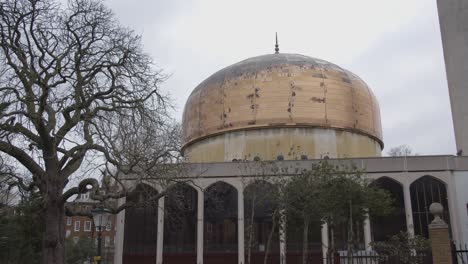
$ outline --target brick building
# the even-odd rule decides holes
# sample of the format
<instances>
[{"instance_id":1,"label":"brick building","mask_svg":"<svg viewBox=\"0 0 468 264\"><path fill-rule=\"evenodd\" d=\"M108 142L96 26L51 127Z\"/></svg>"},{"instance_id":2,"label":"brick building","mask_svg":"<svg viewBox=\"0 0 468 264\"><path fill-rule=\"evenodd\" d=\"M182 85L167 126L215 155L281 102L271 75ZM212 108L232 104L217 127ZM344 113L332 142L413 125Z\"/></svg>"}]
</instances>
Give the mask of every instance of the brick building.
<instances>
[{"instance_id":1,"label":"brick building","mask_svg":"<svg viewBox=\"0 0 468 264\"><path fill-rule=\"evenodd\" d=\"M97 239L99 231L99 228L94 226L93 220L91 218L84 216L70 216L72 217L64 216L65 236L67 238L71 237L76 244L80 238L87 237L93 239L97 246ZM115 226L116 216L111 214L110 219L106 226L102 231L102 255L103 259L102 263L113 263L113 259L115 239L115 233L116 229ZM96 202L90 199L88 194L81 194L73 201L67 204L78 211L90 211L95 206Z\"/></svg>"}]
</instances>

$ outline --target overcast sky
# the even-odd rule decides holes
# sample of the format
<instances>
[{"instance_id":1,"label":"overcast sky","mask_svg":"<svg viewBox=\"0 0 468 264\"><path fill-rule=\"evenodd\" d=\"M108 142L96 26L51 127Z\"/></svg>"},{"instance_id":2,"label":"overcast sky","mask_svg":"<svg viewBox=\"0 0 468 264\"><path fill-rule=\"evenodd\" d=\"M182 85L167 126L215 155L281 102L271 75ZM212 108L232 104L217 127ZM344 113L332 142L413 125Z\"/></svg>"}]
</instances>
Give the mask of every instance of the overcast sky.
<instances>
[{"instance_id":1,"label":"overcast sky","mask_svg":"<svg viewBox=\"0 0 468 264\"><path fill-rule=\"evenodd\" d=\"M385 147L384 154L393 146L407 144L416 152L423 155L452 154L456 152L437 13L436 0L395 0L387 1L365 0L308 0L304 1L244 0L205 0L195 1L173 0L107 0L107 4L113 9L121 23L132 28L142 36L144 48L170 77L162 87L172 95L176 106L174 117L180 121L185 102L192 90L202 81L220 69L247 58L274 52L274 34L278 32L281 52L297 53L330 61L359 75L373 90L380 104Z\"/></svg>"}]
</instances>

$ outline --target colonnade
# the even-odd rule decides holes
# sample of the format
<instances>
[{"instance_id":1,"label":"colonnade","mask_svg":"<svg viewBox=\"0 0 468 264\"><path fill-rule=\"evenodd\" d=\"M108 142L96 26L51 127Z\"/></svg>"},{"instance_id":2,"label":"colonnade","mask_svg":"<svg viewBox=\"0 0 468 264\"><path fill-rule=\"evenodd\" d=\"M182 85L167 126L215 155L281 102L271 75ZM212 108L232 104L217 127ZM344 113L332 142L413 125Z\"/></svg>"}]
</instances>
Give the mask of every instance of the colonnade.
<instances>
[{"instance_id":1,"label":"colonnade","mask_svg":"<svg viewBox=\"0 0 468 264\"><path fill-rule=\"evenodd\" d=\"M234 182L225 181L237 190L237 212L238 262L240 264L245 264L244 231L244 186L240 181ZM203 189L199 188L195 188L197 192L197 211L196 264L203 264L204 248L204 209L205 194ZM156 264L163 264L164 212L164 199L160 199L159 202L156 255ZM402 184L404 200L406 224L407 230L410 236L414 236L415 232L414 230L413 215L410 185L409 181ZM120 212L117 217L117 229L115 251L116 251L114 263L121 264L122 260L125 214L124 212ZM279 238L280 264L286 264L286 222L284 214L280 218ZM362 224L364 238L365 250L371 250L371 224L368 217ZM328 237L328 228L327 224L322 224L321 229L321 233L322 251L325 257L329 244ZM453 207L453 196L448 194L449 207ZM122 198L119 202L124 203L126 198ZM211 183L204 186L208 186L215 182ZM452 232L456 232L455 227Z\"/></svg>"}]
</instances>

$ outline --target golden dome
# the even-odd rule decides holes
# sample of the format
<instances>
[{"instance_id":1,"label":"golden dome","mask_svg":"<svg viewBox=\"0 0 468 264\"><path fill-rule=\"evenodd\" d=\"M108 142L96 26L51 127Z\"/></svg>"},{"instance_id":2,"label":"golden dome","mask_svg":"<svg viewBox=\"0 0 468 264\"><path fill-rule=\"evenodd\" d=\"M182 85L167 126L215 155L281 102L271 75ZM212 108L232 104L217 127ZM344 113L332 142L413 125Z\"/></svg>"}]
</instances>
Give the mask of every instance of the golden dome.
<instances>
[{"instance_id":1,"label":"golden dome","mask_svg":"<svg viewBox=\"0 0 468 264\"><path fill-rule=\"evenodd\" d=\"M233 131L272 128L327 128L346 131L366 136L376 141L383 147L379 106L375 96L366 84L356 75L336 65L326 61L296 54L270 54L247 59L216 72L196 87L189 97L184 109L183 120L183 134L184 148L203 139Z\"/></svg>"}]
</instances>

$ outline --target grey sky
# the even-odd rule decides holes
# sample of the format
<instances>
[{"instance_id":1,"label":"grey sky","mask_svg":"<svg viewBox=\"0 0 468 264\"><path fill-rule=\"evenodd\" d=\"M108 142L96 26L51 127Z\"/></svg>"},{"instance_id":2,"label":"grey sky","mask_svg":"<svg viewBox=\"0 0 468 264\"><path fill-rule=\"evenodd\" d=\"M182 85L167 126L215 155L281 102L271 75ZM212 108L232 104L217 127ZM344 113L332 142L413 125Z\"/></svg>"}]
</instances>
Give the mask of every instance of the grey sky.
<instances>
[{"instance_id":1,"label":"grey sky","mask_svg":"<svg viewBox=\"0 0 468 264\"><path fill-rule=\"evenodd\" d=\"M202 81L221 68L250 57L274 52L274 33L279 32L280 52L297 53L327 60L358 74L372 88L380 103L385 146L384 153L393 146L404 144L411 146L415 152L426 155L455 153L455 145L437 13L436 0L394 0L390 1L358 0L353 1L339 0L276 1L272 0L237 0L233 1L211 0L190 1L178 0L107 0L107 4L113 9L121 23L132 28L143 37L144 48L171 77L163 85L175 100L176 110L174 115L179 121L186 100L193 89Z\"/></svg>"}]
</instances>

